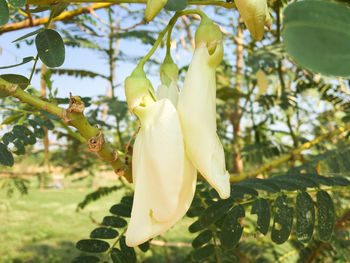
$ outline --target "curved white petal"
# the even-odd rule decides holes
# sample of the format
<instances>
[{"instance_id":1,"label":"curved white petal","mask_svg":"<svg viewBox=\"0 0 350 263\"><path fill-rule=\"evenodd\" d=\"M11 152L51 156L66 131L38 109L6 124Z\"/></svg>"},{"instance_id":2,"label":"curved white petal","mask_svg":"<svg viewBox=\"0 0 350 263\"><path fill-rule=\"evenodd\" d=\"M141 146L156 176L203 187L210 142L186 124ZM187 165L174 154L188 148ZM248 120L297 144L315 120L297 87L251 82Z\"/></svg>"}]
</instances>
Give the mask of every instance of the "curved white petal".
<instances>
[{"instance_id":1,"label":"curved white petal","mask_svg":"<svg viewBox=\"0 0 350 263\"><path fill-rule=\"evenodd\" d=\"M167 99L163 99L152 104L146 107L136 107L135 111L141 122L141 128L134 144L133 157L133 178L135 190L132 212L131 217L126 234L126 241L128 246L136 246L155 236L160 234L168 229L185 214L192 201L195 189L196 175L195 169L188 164L185 156L183 140L182 134L177 112L172 103Z\"/></svg>"},{"instance_id":2,"label":"curved white petal","mask_svg":"<svg viewBox=\"0 0 350 263\"><path fill-rule=\"evenodd\" d=\"M185 148L189 158L193 164L205 178L217 191L222 199L230 197L230 188L229 175L225 167L225 160L223 147L216 133L216 89L215 70L217 65L221 59L223 50L222 43L217 45L215 52L209 55L207 47L204 43L196 48L185 79L183 89L180 94L177 107L179 115L185 143Z\"/></svg>"},{"instance_id":3,"label":"curved white petal","mask_svg":"<svg viewBox=\"0 0 350 263\"><path fill-rule=\"evenodd\" d=\"M178 99L179 93L177 85L173 80L168 88L165 84L163 84L158 87L157 94L157 99L159 100L165 98L169 99L173 104L176 107Z\"/></svg>"}]
</instances>

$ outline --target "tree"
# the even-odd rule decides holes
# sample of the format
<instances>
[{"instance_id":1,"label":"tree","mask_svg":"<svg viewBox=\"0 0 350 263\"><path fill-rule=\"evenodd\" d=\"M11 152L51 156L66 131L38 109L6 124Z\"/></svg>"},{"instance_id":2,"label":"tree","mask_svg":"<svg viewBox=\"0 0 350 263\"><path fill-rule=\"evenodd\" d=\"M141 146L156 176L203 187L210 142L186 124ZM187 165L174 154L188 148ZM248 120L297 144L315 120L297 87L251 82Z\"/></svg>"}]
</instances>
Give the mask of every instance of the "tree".
<instances>
[{"instance_id":1,"label":"tree","mask_svg":"<svg viewBox=\"0 0 350 263\"><path fill-rule=\"evenodd\" d=\"M150 206L151 226L157 225L152 220L158 217L163 232L177 221L170 213L180 214L178 207L189 207L186 215L194 220L188 231L198 234L192 243L193 249L186 260L203 262L268 261L292 261L311 262L328 258L333 261L346 262L349 249L346 238L349 234L349 165L347 161L350 153L348 141L349 127L349 43L350 8L346 1L245 1L149 1L142 0L101 3L74 5L62 1L30 0L26 2L0 0L0 34L28 27L43 26L16 40L22 42L35 37L37 55L24 58L22 63L1 68L13 67L34 61L30 77L7 73L0 76L0 88L3 107L7 109L2 122L12 128L3 135L0 145L1 164L7 166L14 165L13 155L25 154L26 147L45 137L45 129L57 131L72 146L64 154L56 157L60 166L86 156L74 169L86 169L108 163L114 171L130 182L136 178L143 182L137 191L145 194L141 199L133 198L133 191L126 194L119 204L114 205L99 227L92 231L90 238L78 241L77 248L84 252L105 254L80 256L73 262L136 262L135 248L128 247L127 218L135 219L136 207ZM178 104L162 104L163 110L147 113L147 108L161 101L147 78L160 65L161 83L166 86L165 90L179 86L191 90L191 85L198 82L205 93L206 83L216 84L216 106L209 103L190 121L183 120L192 114L188 106L180 108L187 100L181 92ZM52 88L52 74L66 74L78 77L101 77L109 83L110 93L94 103L99 106L84 113L92 99L70 95L68 99L58 98ZM59 69L65 59L65 46L87 47L106 56L110 72L102 74L82 69ZM135 38L152 47L142 58L136 58L138 64L125 82L126 100L116 96L115 64L119 61L130 61L134 51L119 49L119 40ZM175 176L171 177L169 167L177 155L179 169L187 159L200 171L193 202L189 192L184 201L171 202L188 185L176 188L182 181ZM201 162L205 155L215 152L212 158L219 159L221 143L225 157L230 183L230 195L225 197L223 188L205 168L210 161ZM36 90L29 87L39 59L50 69L41 75L47 86L47 98L41 98ZM200 43L206 43L208 69L192 60L189 69L187 61L170 58L177 52L198 54ZM205 122L209 122L216 117L219 144L213 148L204 148L205 143L217 140L204 136L206 128L216 130L213 125L204 125L195 136L191 132ZM100 188L85 198L79 208L119 188ZM130 9L125 3L147 4L145 21L139 9ZM136 243L143 252L149 249L149 239L157 234L151 231L143 244ZM223 60L209 57L221 48L222 43L225 51ZM120 23L134 15L136 22L124 29ZM77 153L85 145L103 161L96 161L89 152ZM191 97L194 113L203 94ZM165 58L150 59L155 52L162 52L162 45L166 50ZM68 27L73 23L85 33L82 37ZM168 130L180 143L169 142L167 136L162 137ZM37 10L50 10L50 17L36 16ZM94 12L105 7L106 21ZM177 119L179 114L179 125L169 124L162 119ZM128 114L128 108L140 119L141 126ZM149 197L157 182L161 186L154 197ZM165 155L152 156L168 148L171 159ZM154 170L146 179L140 180L147 169ZM197 136L201 136L202 143L191 144ZM171 51L172 41L182 47ZM175 173L187 178L189 173L179 171ZM175 151L171 148L182 144L182 148ZM160 133L154 133L155 127L161 127ZM173 177L179 182L167 184ZM65 162L69 153L74 158ZM264 24L269 27L264 36ZM143 70L146 62L150 70ZM103 35L104 41L95 41ZM136 136L139 143L132 144ZM264 236L271 232L271 239ZM143 167L137 173L135 167ZM120 234L114 228L121 228ZM109 244L106 239L115 240Z\"/></svg>"}]
</instances>

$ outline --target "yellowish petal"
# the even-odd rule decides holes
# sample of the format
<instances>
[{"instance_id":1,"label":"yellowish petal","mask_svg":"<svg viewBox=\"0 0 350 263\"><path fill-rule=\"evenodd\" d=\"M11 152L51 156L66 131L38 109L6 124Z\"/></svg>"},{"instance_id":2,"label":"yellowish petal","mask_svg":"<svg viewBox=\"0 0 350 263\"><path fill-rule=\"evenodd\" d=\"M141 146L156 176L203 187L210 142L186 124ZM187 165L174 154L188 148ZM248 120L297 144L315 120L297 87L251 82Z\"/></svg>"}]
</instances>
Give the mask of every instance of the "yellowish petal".
<instances>
[{"instance_id":1,"label":"yellowish petal","mask_svg":"<svg viewBox=\"0 0 350 263\"><path fill-rule=\"evenodd\" d=\"M176 83L173 80L168 88L165 84L159 86L157 92L157 99L159 100L165 98L169 99L173 104L176 107L178 99L179 93L178 87Z\"/></svg>"}]
</instances>

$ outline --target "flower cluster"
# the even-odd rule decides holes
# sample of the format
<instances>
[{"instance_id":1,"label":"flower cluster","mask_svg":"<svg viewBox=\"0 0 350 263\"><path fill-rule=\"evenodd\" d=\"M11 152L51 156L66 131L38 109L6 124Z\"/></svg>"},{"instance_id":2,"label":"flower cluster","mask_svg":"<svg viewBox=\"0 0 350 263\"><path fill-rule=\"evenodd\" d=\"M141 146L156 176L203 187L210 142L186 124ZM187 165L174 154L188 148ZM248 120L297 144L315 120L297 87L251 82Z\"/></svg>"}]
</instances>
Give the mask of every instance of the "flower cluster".
<instances>
[{"instance_id":1,"label":"flower cluster","mask_svg":"<svg viewBox=\"0 0 350 263\"><path fill-rule=\"evenodd\" d=\"M177 85L178 69L168 53L160 70L162 85L158 88L157 98L150 82L147 78L141 66L137 67L125 82L125 89L127 101L130 111L136 115L140 121L141 127L134 144L132 160L132 172L135 191L131 216L126 235L127 246L136 246L162 233L168 229L184 216L189 208L194 196L197 177L197 171L213 186L222 198L228 198L230 194L230 188L229 175L225 167L225 160L223 148L216 132L216 88L215 71L223 56L223 48L222 37L219 27L208 18L204 17L196 32L195 40L196 46L180 95Z\"/></svg>"}]
</instances>

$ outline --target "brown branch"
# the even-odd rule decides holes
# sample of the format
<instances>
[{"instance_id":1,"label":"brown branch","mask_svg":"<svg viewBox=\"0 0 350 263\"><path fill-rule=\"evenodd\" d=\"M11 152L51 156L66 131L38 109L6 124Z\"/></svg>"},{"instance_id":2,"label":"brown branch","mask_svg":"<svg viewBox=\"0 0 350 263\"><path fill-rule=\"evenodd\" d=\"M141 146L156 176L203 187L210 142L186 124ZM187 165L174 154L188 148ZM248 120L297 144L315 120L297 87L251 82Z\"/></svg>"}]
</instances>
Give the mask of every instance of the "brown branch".
<instances>
[{"instance_id":1,"label":"brown branch","mask_svg":"<svg viewBox=\"0 0 350 263\"><path fill-rule=\"evenodd\" d=\"M20 88L16 85L10 83L0 78L0 90L8 93L13 97L19 99L23 103L27 103L37 108L53 114L59 117L68 125L75 127L84 138L91 143L91 139L102 135L100 130L96 127L90 125L86 118L80 110L84 106L83 103L79 97L71 97L69 109L64 109L30 94ZM109 163L117 174L122 170L126 169L124 176L130 181L131 175L128 169L120 159L110 143L104 142L97 153L100 157Z\"/></svg>"},{"instance_id":2,"label":"brown branch","mask_svg":"<svg viewBox=\"0 0 350 263\"><path fill-rule=\"evenodd\" d=\"M71 11L67 11L63 12L58 16L53 19L55 21L59 21L72 19L72 18L81 14L83 14L90 13L92 9L95 10L108 7L114 5L114 3L96 3L98 4L93 4L89 6L79 8ZM42 25L47 23L49 19L49 17L44 17L46 18L28 19L26 20L21 22L9 24L2 27L0 27L0 35L7 32L14 31L30 27Z\"/></svg>"}]
</instances>

